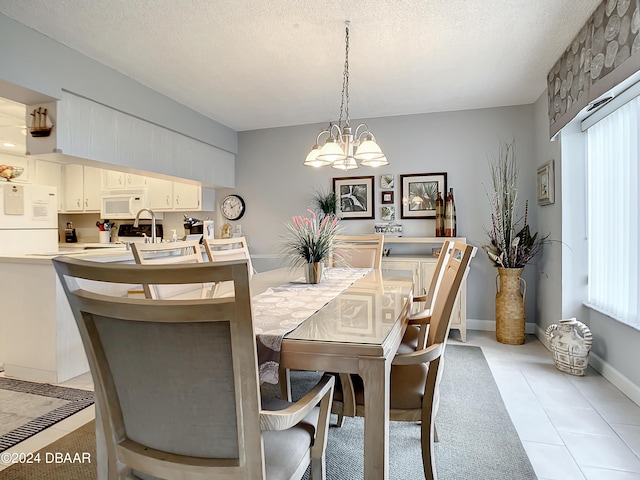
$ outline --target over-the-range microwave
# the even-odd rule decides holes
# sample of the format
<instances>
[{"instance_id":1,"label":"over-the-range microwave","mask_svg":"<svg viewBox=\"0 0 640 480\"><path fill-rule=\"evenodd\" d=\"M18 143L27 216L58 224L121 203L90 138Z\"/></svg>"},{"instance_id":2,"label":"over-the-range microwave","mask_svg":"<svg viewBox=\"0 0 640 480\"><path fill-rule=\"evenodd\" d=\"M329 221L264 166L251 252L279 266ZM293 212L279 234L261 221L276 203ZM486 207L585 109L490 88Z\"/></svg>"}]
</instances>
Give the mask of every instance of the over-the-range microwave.
<instances>
[{"instance_id":1,"label":"over-the-range microwave","mask_svg":"<svg viewBox=\"0 0 640 480\"><path fill-rule=\"evenodd\" d=\"M101 217L105 219L131 219L135 218L137 213L142 209L147 208L147 196L145 191L136 191L134 192L123 192L116 194L103 195L101 209ZM139 218L150 218L150 216L146 211Z\"/></svg>"}]
</instances>

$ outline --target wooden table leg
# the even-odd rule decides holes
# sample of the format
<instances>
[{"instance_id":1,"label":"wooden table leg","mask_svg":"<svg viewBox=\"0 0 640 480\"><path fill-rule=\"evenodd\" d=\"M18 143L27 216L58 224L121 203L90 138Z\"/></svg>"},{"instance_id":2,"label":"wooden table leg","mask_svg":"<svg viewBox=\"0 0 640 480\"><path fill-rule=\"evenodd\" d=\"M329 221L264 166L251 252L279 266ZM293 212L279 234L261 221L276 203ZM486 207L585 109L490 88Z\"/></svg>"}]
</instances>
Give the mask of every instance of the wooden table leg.
<instances>
[{"instance_id":1,"label":"wooden table leg","mask_svg":"<svg viewBox=\"0 0 640 480\"><path fill-rule=\"evenodd\" d=\"M360 359L359 373L364 383L365 406L364 429L364 478L368 480L387 480L389 467L389 397L390 361L380 358L373 359Z\"/></svg>"}]
</instances>

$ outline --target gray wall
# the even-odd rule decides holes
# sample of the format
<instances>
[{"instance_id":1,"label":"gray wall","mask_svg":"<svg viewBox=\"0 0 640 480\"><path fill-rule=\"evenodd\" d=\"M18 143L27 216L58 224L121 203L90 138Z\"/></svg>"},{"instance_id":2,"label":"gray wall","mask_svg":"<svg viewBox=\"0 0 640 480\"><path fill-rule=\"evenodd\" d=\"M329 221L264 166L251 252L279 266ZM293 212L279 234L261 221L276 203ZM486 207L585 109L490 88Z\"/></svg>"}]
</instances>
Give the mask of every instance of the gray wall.
<instances>
[{"instance_id":1,"label":"gray wall","mask_svg":"<svg viewBox=\"0 0 640 480\"><path fill-rule=\"evenodd\" d=\"M536 264L529 267L537 270L538 277L536 313L537 323L541 330L545 330L547 326L562 318L562 182L561 141L549 141L549 124L547 108L548 104L547 95L545 90L533 106L535 127L535 136L533 145L536 168L550 160L554 160L555 184L555 203L539 207L535 195L530 203L536 212L538 227L540 234L549 234L549 243L544 246L542 254L536 260Z\"/></svg>"},{"instance_id":2,"label":"gray wall","mask_svg":"<svg viewBox=\"0 0 640 480\"><path fill-rule=\"evenodd\" d=\"M279 254L282 229L282 223L294 215L304 213L316 188L331 189L333 177L375 175L376 220L343 220L346 233L371 233L375 221L380 221L380 199L379 178L382 173L396 173L395 203L398 220L400 204L399 174L447 172L448 186L453 187L457 206L458 234L478 247L486 241L485 229L490 223L489 206L483 184L489 182L488 156L497 154L500 140L516 139L517 157L520 172L518 185L524 208L524 198L530 201L530 223L536 226L535 190L538 159L534 147L534 108L530 105L522 106L369 119L368 123L391 163L383 169L362 168L345 173L331 168L315 169L301 165L323 124L240 132L238 154L236 161L236 191L247 201L247 213L239 222L248 238L251 251L259 257ZM469 276L467 310L468 319L487 321L486 328L494 328L495 271L483 251L479 251ZM527 266L524 273L527 284L527 322L535 322L536 314L535 302L537 285L536 268ZM434 220L399 220L403 224L405 236L434 236Z\"/></svg>"}]
</instances>

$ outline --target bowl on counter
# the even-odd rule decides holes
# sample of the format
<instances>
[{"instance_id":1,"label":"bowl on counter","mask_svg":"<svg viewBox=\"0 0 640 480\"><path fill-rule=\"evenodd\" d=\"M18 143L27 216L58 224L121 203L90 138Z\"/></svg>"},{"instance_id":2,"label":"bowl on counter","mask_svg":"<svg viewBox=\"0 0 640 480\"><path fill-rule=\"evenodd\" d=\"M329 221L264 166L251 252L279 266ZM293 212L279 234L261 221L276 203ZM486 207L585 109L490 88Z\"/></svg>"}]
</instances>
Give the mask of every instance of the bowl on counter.
<instances>
[{"instance_id":1,"label":"bowl on counter","mask_svg":"<svg viewBox=\"0 0 640 480\"><path fill-rule=\"evenodd\" d=\"M23 167L11 166L2 164L0 167L0 177L5 178L7 181L11 181L11 179L19 177L23 173L24 169Z\"/></svg>"}]
</instances>

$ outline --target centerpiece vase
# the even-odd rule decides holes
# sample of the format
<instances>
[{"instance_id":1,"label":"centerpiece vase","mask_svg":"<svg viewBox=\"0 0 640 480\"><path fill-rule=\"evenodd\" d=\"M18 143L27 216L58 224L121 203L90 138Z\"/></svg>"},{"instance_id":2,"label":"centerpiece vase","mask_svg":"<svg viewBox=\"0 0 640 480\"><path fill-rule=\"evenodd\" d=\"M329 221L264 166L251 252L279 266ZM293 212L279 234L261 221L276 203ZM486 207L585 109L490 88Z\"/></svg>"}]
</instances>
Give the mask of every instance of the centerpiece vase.
<instances>
[{"instance_id":1,"label":"centerpiece vase","mask_svg":"<svg viewBox=\"0 0 640 480\"><path fill-rule=\"evenodd\" d=\"M518 345L525 343L525 313L526 281L520 277L525 268L502 268L498 267L498 273L496 277L496 337L498 342L507 344Z\"/></svg>"},{"instance_id":2,"label":"centerpiece vase","mask_svg":"<svg viewBox=\"0 0 640 480\"><path fill-rule=\"evenodd\" d=\"M314 263L306 263L304 266L305 279L306 283L313 284L317 284L321 282L324 268L324 264L321 262L316 262Z\"/></svg>"}]
</instances>

